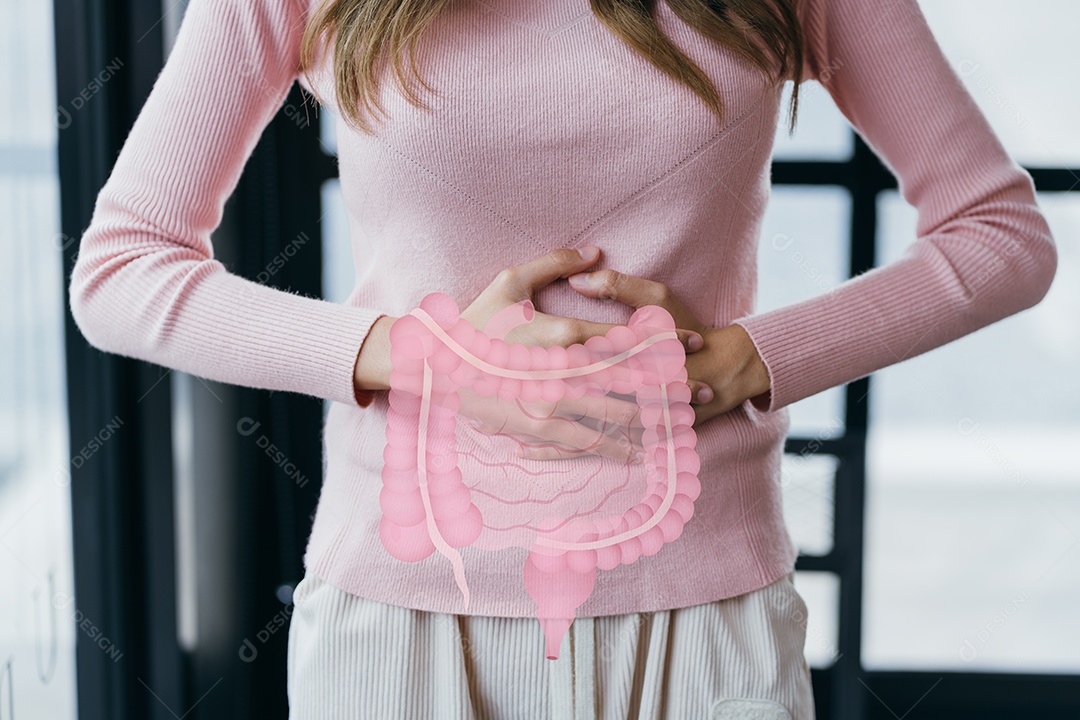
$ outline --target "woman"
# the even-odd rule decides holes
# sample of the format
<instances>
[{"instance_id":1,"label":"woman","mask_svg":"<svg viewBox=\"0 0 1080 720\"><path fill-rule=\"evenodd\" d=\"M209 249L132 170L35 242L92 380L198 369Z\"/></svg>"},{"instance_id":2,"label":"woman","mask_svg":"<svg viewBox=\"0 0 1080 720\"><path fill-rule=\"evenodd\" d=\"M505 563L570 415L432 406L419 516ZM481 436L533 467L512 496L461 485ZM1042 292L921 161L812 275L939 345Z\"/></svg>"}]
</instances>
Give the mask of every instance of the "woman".
<instances>
[{"instance_id":1,"label":"woman","mask_svg":"<svg viewBox=\"0 0 1080 720\"><path fill-rule=\"evenodd\" d=\"M325 429L327 471L289 630L289 700L293 718L814 717L809 672L803 657L805 606L791 584L796 551L783 525L778 478L790 404L953 340L1035 304L1045 295L1056 270L1056 250L1027 175L1009 158L936 44L914 0L668 0L658 3L621 0L258 0L246 4L191 0L174 48L103 189L71 279L72 312L92 345L225 382L333 399ZM557 580L517 546L497 551L460 547L470 593L467 605L450 563L439 553L406 558L393 555L383 517L399 510L381 497L391 374L391 326L434 292L447 294L478 331L508 306L530 299L542 313L515 331L518 344L569 347L628 322L639 307L660 306L675 320L692 397L700 487L681 496L680 534L651 555L639 543L593 571L594 584L571 604L573 624L545 638L527 583ZM918 236L903 257L802 303L755 314L757 234L769 191L769 162L783 81L817 80L898 178L902 194L919 212ZM250 152L295 79L338 112L339 169L355 252L358 284L343 306L264 287L229 273L213 256L210 237ZM538 441L521 468L554 467L562 454ZM591 426L583 416L563 445L573 449ZM596 455L559 460L581 471ZM497 473L473 478L476 497ZM607 406L585 413L603 419Z\"/></svg>"}]
</instances>

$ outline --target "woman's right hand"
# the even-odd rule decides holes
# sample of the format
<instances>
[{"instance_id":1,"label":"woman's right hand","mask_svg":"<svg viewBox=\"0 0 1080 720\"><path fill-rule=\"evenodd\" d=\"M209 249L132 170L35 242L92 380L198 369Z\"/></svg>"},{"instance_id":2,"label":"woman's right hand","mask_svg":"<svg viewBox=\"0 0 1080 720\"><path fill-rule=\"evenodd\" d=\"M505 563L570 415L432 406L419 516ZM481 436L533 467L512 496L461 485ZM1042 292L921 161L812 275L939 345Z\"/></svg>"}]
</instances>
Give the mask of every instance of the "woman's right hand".
<instances>
[{"instance_id":1,"label":"woman's right hand","mask_svg":"<svg viewBox=\"0 0 1080 720\"><path fill-rule=\"evenodd\" d=\"M570 454L586 452L622 460L631 459L640 446L626 440L624 428L638 438L642 429L636 403L610 396L583 395L576 399L567 397L554 404L538 401L530 403L514 402L462 392L459 411L483 432L504 434L529 439L526 443L533 447L551 445ZM532 300L538 290L556 281L586 270L599 259L599 248L585 247L580 250L559 248L523 264L503 270L460 315L478 330L484 330L493 317L512 305ZM535 310L531 320L510 329L503 338L508 344L547 347L582 344L591 337L605 334L615 325L546 314ZM359 354L356 377L358 387L366 389L385 389L389 387L389 328L396 319L386 316L375 322ZM687 354L700 350L704 339L695 331L676 329L679 339ZM688 378L692 399L704 383ZM612 436L621 434L623 442Z\"/></svg>"}]
</instances>

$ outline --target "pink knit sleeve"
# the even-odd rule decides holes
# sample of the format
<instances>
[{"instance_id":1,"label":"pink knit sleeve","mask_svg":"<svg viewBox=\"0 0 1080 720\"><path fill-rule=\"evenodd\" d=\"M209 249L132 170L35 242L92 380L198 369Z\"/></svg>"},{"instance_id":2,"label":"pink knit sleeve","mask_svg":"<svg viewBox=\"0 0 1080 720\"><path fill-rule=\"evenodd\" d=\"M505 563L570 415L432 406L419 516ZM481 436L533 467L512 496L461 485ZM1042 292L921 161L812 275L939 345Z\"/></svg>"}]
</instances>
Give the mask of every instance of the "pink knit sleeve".
<instances>
[{"instance_id":1,"label":"pink knit sleeve","mask_svg":"<svg viewBox=\"0 0 1080 720\"><path fill-rule=\"evenodd\" d=\"M751 401L762 411L772 411L937 347L1038 303L1045 295L1056 272L1057 253L1049 228L1037 205L1030 176L1010 158L941 51L915 0L805 0L802 15L810 77L820 82L855 129L896 176L902 197L918 210L917 238L900 259L842 283L824 296L735 320L747 331L765 363L771 379L771 390Z\"/></svg>"},{"instance_id":2,"label":"pink knit sleeve","mask_svg":"<svg viewBox=\"0 0 1080 720\"><path fill-rule=\"evenodd\" d=\"M295 0L191 0L171 53L126 140L109 178L99 194L70 279L71 310L77 325L93 347L188 372L205 378L250 387L297 392L365 408L373 399L370 392L354 393L353 374L358 352L374 321L384 314L374 309L343 305L273 289L232 274L215 258L210 236L221 220L224 203L234 190L247 159L297 77L299 49L305 16Z\"/></svg>"}]
</instances>

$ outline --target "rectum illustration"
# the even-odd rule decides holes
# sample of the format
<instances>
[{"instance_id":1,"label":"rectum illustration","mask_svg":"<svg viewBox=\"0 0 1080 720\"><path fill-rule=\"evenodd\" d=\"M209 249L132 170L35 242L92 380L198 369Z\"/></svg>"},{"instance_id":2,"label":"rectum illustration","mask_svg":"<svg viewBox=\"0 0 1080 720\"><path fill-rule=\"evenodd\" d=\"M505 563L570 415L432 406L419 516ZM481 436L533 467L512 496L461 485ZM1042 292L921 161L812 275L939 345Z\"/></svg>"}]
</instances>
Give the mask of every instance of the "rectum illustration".
<instances>
[{"instance_id":1,"label":"rectum illustration","mask_svg":"<svg viewBox=\"0 0 1080 720\"><path fill-rule=\"evenodd\" d=\"M493 553L521 547L529 551L521 573L526 590L537 606L537 617L545 636L545 658L556 659L563 638L580 607L594 591L597 573L659 553L664 545L678 539L700 493L698 458L684 354L671 315L657 305L638 308L627 323L572 347L532 347L503 341L510 329L531 321L535 310L529 301L506 307L480 331L462 317L452 297L433 292L391 327L391 376L382 480L380 538L388 553L403 562L418 562L438 551L450 563L467 612L470 600L468 572L459 549L468 547Z\"/></svg>"}]
</instances>

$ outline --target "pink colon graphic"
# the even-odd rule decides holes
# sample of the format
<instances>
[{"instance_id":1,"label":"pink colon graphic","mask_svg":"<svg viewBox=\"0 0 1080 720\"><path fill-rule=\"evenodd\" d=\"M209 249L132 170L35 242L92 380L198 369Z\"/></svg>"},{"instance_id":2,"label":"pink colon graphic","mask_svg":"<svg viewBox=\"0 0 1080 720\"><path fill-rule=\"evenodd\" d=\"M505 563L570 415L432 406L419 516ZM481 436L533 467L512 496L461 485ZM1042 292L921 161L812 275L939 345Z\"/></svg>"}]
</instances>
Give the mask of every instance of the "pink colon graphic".
<instances>
[{"instance_id":1,"label":"pink colon graphic","mask_svg":"<svg viewBox=\"0 0 1080 720\"><path fill-rule=\"evenodd\" d=\"M536 605L549 659L554 659L578 609L593 592L598 570L608 570L653 554L680 536L700 491L698 458L683 349L670 314L658 306L639 307L626 326L614 326L607 334L570 347L539 348L504 343L507 332L533 318L532 302L517 303L494 316L481 333L462 317L452 297L431 292L415 310L394 322L390 332L392 369L382 479L380 537L389 554L407 563L424 560L437 550L450 562L467 611L471 597L460 547L494 551L517 547L529 550L523 570L524 586ZM633 423L603 421L594 446L565 448L558 461L524 459L512 452L523 445L544 446L543 428L576 422L582 412L559 414L560 405L571 406L583 396L601 398L609 394L632 396L637 408ZM594 453L616 427L617 444L632 460L622 461ZM476 423L507 427L514 419L529 419L531 433L483 432ZM474 422L456 422L459 414ZM640 438L631 428L640 425Z\"/></svg>"}]
</instances>

